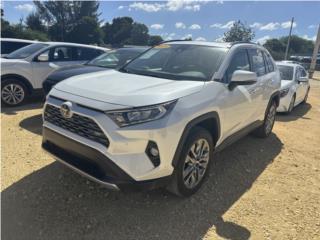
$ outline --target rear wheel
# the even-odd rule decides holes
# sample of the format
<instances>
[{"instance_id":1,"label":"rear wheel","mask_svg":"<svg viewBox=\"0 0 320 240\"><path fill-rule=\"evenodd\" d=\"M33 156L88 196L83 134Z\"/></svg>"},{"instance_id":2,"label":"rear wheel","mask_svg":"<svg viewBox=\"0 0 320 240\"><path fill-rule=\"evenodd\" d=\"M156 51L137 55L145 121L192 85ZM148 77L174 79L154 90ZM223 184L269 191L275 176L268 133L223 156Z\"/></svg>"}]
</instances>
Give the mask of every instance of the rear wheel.
<instances>
[{"instance_id":1,"label":"rear wheel","mask_svg":"<svg viewBox=\"0 0 320 240\"><path fill-rule=\"evenodd\" d=\"M272 131L274 125L276 113L276 110L277 106L275 101L272 101L272 102L268 108L266 113L265 118L262 125L253 132L254 135L261 138L265 138L265 137L269 136Z\"/></svg>"},{"instance_id":2,"label":"rear wheel","mask_svg":"<svg viewBox=\"0 0 320 240\"><path fill-rule=\"evenodd\" d=\"M296 96L295 94L294 94L291 99L288 109L287 114L290 114L292 111L294 107Z\"/></svg>"},{"instance_id":3,"label":"rear wheel","mask_svg":"<svg viewBox=\"0 0 320 240\"><path fill-rule=\"evenodd\" d=\"M306 103L308 98L310 88L309 87L304 98L303 103Z\"/></svg>"},{"instance_id":4,"label":"rear wheel","mask_svg":"<svg viewBox=\"0 0 320 240\"><path fill-rule=\"evenodd\" d=\"M178 164L175 169L173 174L172 181L167 189L176 195L185 197L189 196L193 194L200 188L204 181L208 173L209 165L210 161L213 156L213 150L214 146L212 138L208 131L200 127L195 127L191 132L182 150Z\"/></svg>"},{"instance_id":5,"label":"rear wheel","mask_svg":"<svg viewBox=\"0 0 320 240\"><path fill-rule=\"evenodd\" d=\"M10 79L3 81L1 85L1 99L3 104L7 106L16 106L20 105L25 101L28 94L27 89L24 84L17 80L13 79Z\"/></svg>"}]
</instances>

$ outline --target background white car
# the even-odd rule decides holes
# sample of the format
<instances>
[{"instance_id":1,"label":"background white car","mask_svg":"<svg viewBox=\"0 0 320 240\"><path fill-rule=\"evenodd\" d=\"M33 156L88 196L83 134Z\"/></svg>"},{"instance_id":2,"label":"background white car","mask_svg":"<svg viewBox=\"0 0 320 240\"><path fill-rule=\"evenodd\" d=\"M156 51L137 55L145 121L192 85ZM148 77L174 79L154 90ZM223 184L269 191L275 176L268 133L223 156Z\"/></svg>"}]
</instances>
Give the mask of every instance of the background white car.
<instances>
[{"instance_id":1,"label":"background white car","mask_svg":"<svg viewBox=\"0 0 320 240\"><path fill-rule=\"evenodd\" d=\"M277 66L280 72L281 78L280 104L277 110L279 112L285 112L289 113L292 112L293 108L302 102L306 102L310 88L309 80L308 79L308 75L305 69L300 65L295 63L281 62L276 62Z\"/></svg>"},{"instance_id":2,"label":"background white car","mask_svg":"<svg viewBox=\"0 0 320 240\"><path fill-rule=\"evenodd\" d=\"M37 41L28 40L24 39L6 38L1 38L1 57L3 57L12 52L17 50L21 48L37 42Z\"/></svg>"},{"instance_id":3,"label":"background white car","mask_svg":"<svg viewBox=\"0 0 320 240\"><path fill-rule=\"evenodd\" d=\"M13 52L1 59L1 99L3 104L11 106L15 106L23 103L28 95L30 95L42 90L42 84L49 74L60 67L73 65L82 64L96 57L109 50L109 49L94 46L70 43L58 42L46 42L44 43L35 43Z\"/></svg>"}]
</instances>

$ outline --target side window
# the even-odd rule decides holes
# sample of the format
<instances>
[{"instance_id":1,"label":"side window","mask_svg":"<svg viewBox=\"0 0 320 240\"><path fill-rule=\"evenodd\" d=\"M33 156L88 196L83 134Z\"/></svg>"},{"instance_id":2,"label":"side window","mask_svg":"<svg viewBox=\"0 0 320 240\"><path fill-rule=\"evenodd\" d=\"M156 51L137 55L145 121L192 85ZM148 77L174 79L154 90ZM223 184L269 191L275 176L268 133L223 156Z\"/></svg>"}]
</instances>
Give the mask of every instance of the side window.
<instances>
[{"instance_id":1,"label":"side window","mask_svg":"<svg viewBox=\"0 0 320 240\"><path fill-rule=\"evenodd\" d=\"M298 67L296 67L295 79L296 81L300 79L299 78L301 77L301 69Z\"/></svg>"},{"instance_id":2,"label":"side window","mask_svg":"<svg viewBox=\"0 0 320 240\"><path fill-rule=\"evenodd\" d=\"M268 53L264 53L266 61L266 65L268 72L272 72L274 71L274 67L271 57Z\"/></svg>"},{"instance_id":3,"label":"side window","mask_svg":"<svg viewBox=\"0 0 320 240\"><path fill-rule=\"evenodd\" d=\"M243 70L250 71L250 65L248 55L246 50L245 49L241 49L234 54L227 70L225 74L224 81L225 83L230 82L233 73L237 70Z\"/></svg>"},{"instance_id":4,"label":"side window","mask_svg":"<svg viewBox=\"0 0 320 240\"><path fill-rule=\"evenodd\" d=\"M78 47L77 48L73 48L73 56L74 60L91 60L100 55L104 52L103 51L95 49L90 48Z\"/></svg>"},{"instance_id":5,"label":"side window","mask_svg":"<svg viewBox=\"0 0 320 240\"><path fill-rule=\"evenodd\" d=\"M27 43L21 42L1 41L1 54L8 54L12 52L25 46L29 45L29 43Z\"/></svg>"},{"instance_id":6,"label":"side window","mask_svg":"<svg viewBox=\"0 0 320 240\"><path fill-rule=\"evenodd\" d=\"M50 54L50 61L72 61L72 47L55 47L51 53Z\"/></svg>"},{"instance_id":7,"label":"side window","mask_svg":"<svg viewBox=\"0 0 320 240\"><path fill-rule=\"evenodd\" d=\"M300 68L301 70L301 77L306 77L307 75L306 71L304 70L306 69Z\"/></svg>"},{"instance_id":8,"label":"side window","mask_svg":"<svg viewBox=\"0 0 320 240\"><path fill-rule=\"evenodd\" d=\"M255 72L256 72L257 76L261 76L266 74L266 68L262 51L257 49L249 49L249 55L252 66L252 71Z\"/></svg>"}]
</instances>

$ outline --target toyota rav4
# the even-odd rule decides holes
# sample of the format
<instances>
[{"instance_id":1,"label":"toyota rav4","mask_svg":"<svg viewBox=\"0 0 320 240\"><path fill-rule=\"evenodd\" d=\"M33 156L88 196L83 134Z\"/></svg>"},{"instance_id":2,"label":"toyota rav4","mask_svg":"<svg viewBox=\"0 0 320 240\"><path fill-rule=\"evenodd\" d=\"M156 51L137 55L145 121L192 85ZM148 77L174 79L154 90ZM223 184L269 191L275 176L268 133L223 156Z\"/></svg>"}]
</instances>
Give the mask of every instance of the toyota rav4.
<instances>
[{"instance_id":1,"label":"toyota rav4","mask_svg":"<svg viewBox=\"0 0 320 240\"><path fill-rule=\"evenodd\" d=\"M271 132L274 124L276 111L279 101L280 75L270 54L261 46L250 43L222 43L183 41L169 41L154 47L144 53L118 70L103 71L72 77L56 85L50 92L44 107L43 120L43 148L57 159L79 173L112 189L137 188L148 189L156 187L164 187L179 196L188 196L194 193L200 188L208 174L210 163L214 161L214 151L218 151L250 132L259 137L267 137Z\"/></svg>"}]
</instances>

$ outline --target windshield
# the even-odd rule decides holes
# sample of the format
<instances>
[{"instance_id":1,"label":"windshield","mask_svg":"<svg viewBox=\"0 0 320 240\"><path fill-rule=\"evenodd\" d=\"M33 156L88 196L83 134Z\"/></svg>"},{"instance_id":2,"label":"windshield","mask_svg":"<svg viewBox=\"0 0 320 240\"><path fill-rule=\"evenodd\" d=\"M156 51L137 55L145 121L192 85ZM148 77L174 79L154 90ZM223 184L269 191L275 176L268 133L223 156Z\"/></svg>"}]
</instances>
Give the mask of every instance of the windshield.
<instances>
[{"instance_id":1,"label":"windshield","mask_svg":"<svg viewBox=\"0 0 320 240\"><path fill-rule=\"evenodd\" d=\"M293 78L293 74L294 70L292 66L278 65L278 68L280 72L281 80L292 80Z\"/></svg>"},{"instance_id":2,"label":"windshield","mask_svg":"<svg viewBox=\"0 0 320 240\"><path fill-rule=\"evenodd\" d=\"M7 55L6 58L11 59L21 59L25 58L38 51L50 45L46 44L40 43L35 43L30 45L29 45L25 47L19 49Z\"/></svg>"},{"instance_id":3,"label":"windshield","mask_svg":"<svg viewBox=\"0 0 320 240\"><path fill-rule=\"evenodd\" d=\"M101 55L87 63L87 65L90 65L102 67L115 69L120 67L127 63L129 61L137 56L142 53L145 49L120 49L116 50L113 50Z\"/></svg>"},{"instance_id":4,"label":"windshield","mask_svg":"<svg viewBox=\"0 0 320 240\"><path fill-rule=\"evenodd\" d=\"M136 74L176 80L183 80L206 81L211 80L212 76L218 69L223 59L227 52L228 48L221 48L206 46L187 44L161 44L149 50L135 59L123 68L121 71Z\"/></svg>"}]
</instances>

